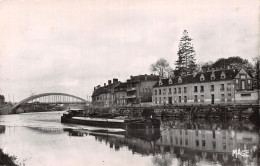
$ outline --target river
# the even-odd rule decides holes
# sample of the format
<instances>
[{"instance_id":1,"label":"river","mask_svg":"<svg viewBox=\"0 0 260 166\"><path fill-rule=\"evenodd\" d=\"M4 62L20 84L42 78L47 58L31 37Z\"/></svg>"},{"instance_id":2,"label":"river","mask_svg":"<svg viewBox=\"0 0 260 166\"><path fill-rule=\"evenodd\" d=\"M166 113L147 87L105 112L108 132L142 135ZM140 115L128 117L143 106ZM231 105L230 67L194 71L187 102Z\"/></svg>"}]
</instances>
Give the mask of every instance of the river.
<instances>
[{"instance_id":1,"label":"river","mask_svg":"<svg viewBox=\"0 0 260 166\"><path fill-rule=\"evenodd\" d=\"M234 120L227 123L218 121L207 121L203 120L191 121L182 121L171 119L166 119L162 121L160 130L139 131L134 133L125 133L121 131L113 130L104 131L97 128L78 125L60 124L60 118L63 112L39 112L37 113L28 113L9 115L0 115L0 147L3 152L15 157L17 165L36 166L87 166L123 166L133 166L152 166L203 165L259 165L259 127L248 121L242 121Z\"/></svg>"}]
</instances>

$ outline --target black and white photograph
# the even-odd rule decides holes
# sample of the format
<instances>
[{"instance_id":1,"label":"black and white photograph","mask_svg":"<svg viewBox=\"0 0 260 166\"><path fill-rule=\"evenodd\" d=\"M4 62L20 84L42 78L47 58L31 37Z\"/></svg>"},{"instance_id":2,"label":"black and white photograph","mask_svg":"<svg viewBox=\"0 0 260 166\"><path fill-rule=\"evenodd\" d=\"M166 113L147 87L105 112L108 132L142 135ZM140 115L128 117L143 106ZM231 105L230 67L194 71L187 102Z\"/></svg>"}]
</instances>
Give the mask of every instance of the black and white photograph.
<instances>
[{"instance_id":1,"label":"black and white photograph","mask_svg":"<svg viewBox=\"0 0 260 166\"><path fill-rule=\"evenodd\" d=\"M0 166L260 166L260 0L254 0L0 0Z\"/></svg>"}]
</instances>

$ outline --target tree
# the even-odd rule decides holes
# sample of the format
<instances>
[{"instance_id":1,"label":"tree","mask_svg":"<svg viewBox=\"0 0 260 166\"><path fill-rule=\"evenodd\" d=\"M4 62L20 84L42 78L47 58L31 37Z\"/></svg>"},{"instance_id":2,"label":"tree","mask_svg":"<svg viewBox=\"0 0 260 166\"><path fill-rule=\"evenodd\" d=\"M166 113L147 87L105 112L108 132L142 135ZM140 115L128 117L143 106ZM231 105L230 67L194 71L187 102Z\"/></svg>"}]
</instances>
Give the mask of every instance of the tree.
<instances>
[{"instance_id":1,"label":"tree","mask_svg":"<svg viewBox=\"0 0 260 166\"><path fill-rule=\"evenodd\" d=\"M255 77L256 79L254 80L257 80L253 82L253 86L254 84L256 89L260 89L260 56L256 56L258 57L253 58L253 60L255 64L255 70L256 72Z\"/></svg>"},{"instance_id":2,"label":"tree","mask_svg":"<svg viewBox=\"0 0 260 166\"><path fill-rule=\"evenodd\" d=\"M150 69L152 72L156 72L160 75L159 76L163 77L167 77L169 72L171 71L171 68L168 61L163 58L159 58L161 59L157 60L157 62L153 64L152 63Z\"/></svg>"},{"instance_id":3,"label":"tree","mask_svg":"<svg viewBox=\"0 0 260 166\"><path fill-rule=\"evenodd\" d=\"M0 95L0 103L4 103L5 102L5 98L4 95Z\"/></svg>"},{"instance_id":4,"label":"tree","mask_svg":"<svg viewBox=\"0 0 260 166\"><path fill-rule=\"evenodd\" d=\"M176 74L179 75L183 74L184 72L187 76L187 74L191 74L196 68L195 56L196 54L194 50L192 43L191 45L191 40L192 40L188 35L188 34L187 30L184 30L183 35L184 36L180 39L179 48L177 55L178 55L178 59L175 63L176 67Z\"/></svg>"},{"instance_id":5,"label":"tree","mask_svg":"<svg viewBox=\"0 0 260 166\"><path fill-rule=\"evenodd\" d=\"M205 71L204 72L211 70L213 62L209 61L210 62L200 63L200 65L201 71Z\"/></svg>"}]
</instances>

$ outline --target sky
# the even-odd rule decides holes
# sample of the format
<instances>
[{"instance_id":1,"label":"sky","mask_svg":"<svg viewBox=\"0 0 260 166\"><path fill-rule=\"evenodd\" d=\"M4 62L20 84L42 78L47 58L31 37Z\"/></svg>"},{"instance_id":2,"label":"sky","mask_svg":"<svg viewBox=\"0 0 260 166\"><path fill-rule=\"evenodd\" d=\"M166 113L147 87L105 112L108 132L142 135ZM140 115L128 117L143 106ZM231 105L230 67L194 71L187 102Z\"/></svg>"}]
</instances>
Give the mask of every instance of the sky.
<instances>
[{"instance_id":1,"label":"sky","mask_svg":"<svg viewBox=\"0 0 260 166\"><path fill-rule=\"evenodd\" d=\"M160 58L165 58L174 69L174 63L177 59L178 44L184 30L189 32L196 54L196 63L211 61L226 57L237 56L250 60L258 55L259 4L258 0L148 0L48 0L14 0L10 1L0 0L0 94L4 94L7 101L19 101L32 95L49 92L58 92L67 93L87 99L92 93L95 85L104 85L109 79L118 78L120 82L126 81L131 75L150 74L150 65Z\"/></svg>"}]
</instances>

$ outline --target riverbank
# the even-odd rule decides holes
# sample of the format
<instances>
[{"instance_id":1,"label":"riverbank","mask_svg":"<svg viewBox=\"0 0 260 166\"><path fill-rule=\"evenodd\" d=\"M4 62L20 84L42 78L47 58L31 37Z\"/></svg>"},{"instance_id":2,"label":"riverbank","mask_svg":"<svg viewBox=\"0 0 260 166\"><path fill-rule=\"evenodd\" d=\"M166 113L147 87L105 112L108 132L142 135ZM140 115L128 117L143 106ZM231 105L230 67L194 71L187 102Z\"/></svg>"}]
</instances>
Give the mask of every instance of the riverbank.
<instances>
[{"instance_id":1,"label":"riverbank","mask_svg":"<svg viewBox=\"0 0 260 166\"><path fill-rule=\"evenodd\" d=\"M6 105L1 105L0 108L0 115L4 115L11 114L12 110L12 104L4 104Z\"/></svg>"},{"instance_id":2,"label":"riverbank","mask_svg":"<svg viewBox=\"0 0 260 166\"><path fill-rule=\"evenodd\" d=\"M4 153L1 148L0 151L0 165L3 166L1 165L6 166L19 166L13 162L17 159L16 158L15 156L9 156L9 155Z\"/></svg>"}]
</instances>

